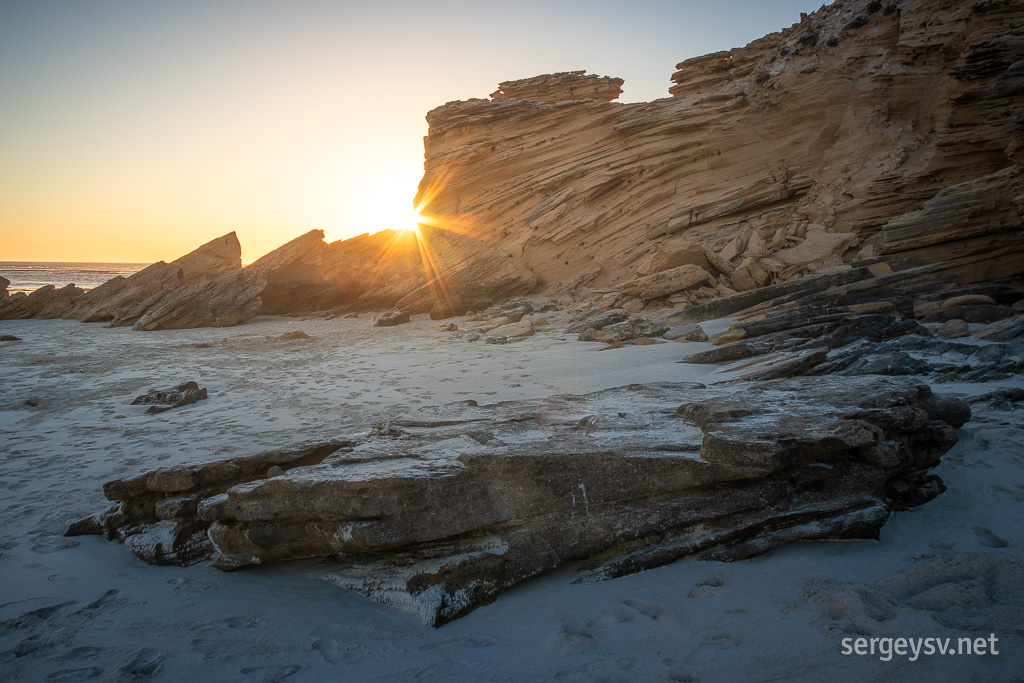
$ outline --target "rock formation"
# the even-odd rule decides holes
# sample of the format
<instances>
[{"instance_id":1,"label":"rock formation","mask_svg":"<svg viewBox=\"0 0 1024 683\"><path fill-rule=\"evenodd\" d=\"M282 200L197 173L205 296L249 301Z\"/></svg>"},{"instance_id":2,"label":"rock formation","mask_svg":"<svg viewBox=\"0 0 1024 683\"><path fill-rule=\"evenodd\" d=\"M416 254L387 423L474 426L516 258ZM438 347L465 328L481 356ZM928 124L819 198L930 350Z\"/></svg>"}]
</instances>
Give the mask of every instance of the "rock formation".
<instances>
[{"instance_id":1,"label":"rock formation","mask_svg":"<svg viewBox=\"0 0 1024 683\"><path fill-rule=\"evenodd\" d=\"M157 264L145 278L114 280L83 297L81 292L46 293L28 302L0 301L0 318L65 316L135 325L140 329L233 324L256 314L324 310L401 310L444 318L525 294L572 293L581 300L616 294L616 307L632 310L665 305L681 308L870 265L875 273L910 271L921 281L941 277L965 284L1019 278L1024 267L1024 170L1024 11L1016 1L843 0L801 17L801 22L742 47L678 63L668 98L637 104L616 103L622 80L574 71L504 82L490 98L448 103L428 113L424 176L415 202L429 218L417 237L389 232L326 245L315 230L242 270L226 262L207 269L199 282L175 282L176 264Z\"/></svg>"},{"instance_id":2,"label":"rock formation","mask_svg":"<svg viewBox=\"0 0 1024 683\"><path fill-rule=\"evenodd\" d=\"M219 461L163 468L103 486L106 497L116 503L109 511L70 525L69 534L98 533L121 540L140 558L156 564L189 564L209 558L221 570L309 556L332 556L328 579L416 613L426 624L439 625L493 599L500 591L568 561L590 558L582 582L616 577L697 553L722 560L749 557L795 539L875 538L891 512L918 504L941 492L939 478L925 474L956 441L955 429L971 416L965 403L931 394L927 386L895 378L825 378L773 381L758 392L669 383L629 386L591 394L479 406L470 401L450 405L349 438Z\"/></svg>"}]
</instances>

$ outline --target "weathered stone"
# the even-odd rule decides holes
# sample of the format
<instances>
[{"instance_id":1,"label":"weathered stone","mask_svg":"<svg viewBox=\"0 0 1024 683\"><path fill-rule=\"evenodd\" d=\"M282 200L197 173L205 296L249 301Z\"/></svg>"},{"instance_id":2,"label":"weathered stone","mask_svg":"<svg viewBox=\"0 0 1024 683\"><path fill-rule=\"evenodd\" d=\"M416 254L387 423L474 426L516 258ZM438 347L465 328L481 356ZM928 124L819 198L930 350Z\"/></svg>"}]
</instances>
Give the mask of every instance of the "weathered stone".
<instances>
[{"instance_id":1,"label":"weathered stone","mask_svg":"<svg viewBox=\"0 0 1024 683\"><path fill-rule=\"evenodd\" d=\"M494 99L513 99L543 102L552 102L576 100L585 98L609 102L621 95L623 80L619 78L602 77L595 75L585 75L585 70L576 71L551 74L513 81L502 82L497 90L489 96Z\"/></svg>"},{"instance_id":2,"label":"weathered stone","mask_svg":"<svg viewBox=\"0 0 1024 683\"><path fill-rule=\"evenodd\" d=\"M151 390L146 394L137 397L133 400L132 405L151 405L146 411L147 414L158 414L174 408L186 406L207 398L207 388L200 388L196 382L189 381L167 390Z\"/></svg>"},{"instance_id":3,"label":"weathered stone","mask_svg":"<svg viewBox=\"0 0 1024 683\"><path fill-rule=\"evenodd\" d=\"M295 330L293 331L284 333L276 338L279 340L291 340L310 339L311 337L307 334L301 330Z\"/></svg>"},{"instance_id":4,"label":"weathered stone","mask_svg":"<svg viewBox=\"0 0 1024 683\"><path fill-rule=\"evenodd\" d=\"M522 321L505 324L487 331L487 336L500 337L505 337L509 339L525 338L534 335L534 328L531 320L520 320Z\"/></svg>"},{"instance_id":5,"label":"weathered stone","mask_svg":"<svg viewBox=\"0 0 1024 683\"><path fill-rule=\"evenodd\" d=\"M937 336L949 339L961 338L969 335L969 327L966 321L958 319L951 319L941 324L936 331Z\"/></svg>"},{"instance_id":6,"label":"weathered stone","mask_svg":"<svg viewBox=\"0 0 1024 683\"><path fill-rule=\"evenodd\" d=\"M391 310L376 315L373 319L373 326L378 327L389 327L410 322L410 315L408 311L398 310Z\"/></svg>"},{"instance_id":7,"label":"weathered stone","mask_svg":"<svg viewBox=\"0 0 1024 683\"><path fill-rule=\"evenodd\" d=\"M978 323L987 324L999 321L1012 316L1014 311L1008 306L980 304L982 305L960 305L950 306L923 318L923 322L944 322L948 320L960 319L970 323Z\"/></svg>"},{"instance_id":8,"label":"weathered stone","mask_svg":"<svg viewBox=\"0 0 1024 683\"><path fill-rule=\"evenodd\" d=\"M566 327L565 332L567 334L581 333L589 329L599 330L607 326L627 321L629 317L626 313L620 310L611 310L609 311L597 311L586 314L582 318Z\"/></svg>"},{"instance_id":9,"label":"weathered stone","mask_svg":"<svg viewBox=\"0 0 1024 683\"><path fill-rule=\"evenodd\" d=\"M673 240L662 243L654 254L640 265L637 269L637 274L643 276L672 269L684 265L696 265L708 271L712 268L705 254L705 249L701 244L686 240Z\"/></svg>"},{"instance_id":10,"label":"weathered stone","mask_svg":"<svg viewBox=\"0 0 1024 683\"><path fill-rule=\"evenodd\" d=\"M606 343L623 342L630 341L642 337L651 337L660 336L669 329L667 325L640 318L605 326L599 330L589 329L581 333L578 338L579 341L597 341Z\"/></svg>"},{"instance_id":11,"label":"weathered stone","mask_svg":"<svg viewBox=\"0 0 1024 683\"><path fill-rule=\"evenodd\" d=\"M147 563L187 564L205 558L224 569L311 556L333 556L327 580L414 612L427 624L440 625L494 599L501 591L562 563L592 558L581 581L612 578L713 549L727 560L762 552L781 542L812 538L874 538L892 510L935 494L935 486L921 478L956 441L955 431L971 413L960 401L931 394L927 386L895 379L816 377L764 382L762 391L672 383L637 385L590 394L479 406L462 403L420 411L415 422L401 423L402 439L367 437L342 450L337 443L230 459L236 478L197 492L197 506L162 504L160 511L184 516L162 521L155 510L167 494L114 482L104 489L126 495L111 511L72 525L68 533L97 533L118 539ZM204 470L218 463L202 463L167 469L192 475L157 487L167 489L205 480ZM485 427L496 445L486 447L466 433ZM267 465L290 462L280 475L266 479ZM145 480L163 481L160 469Z\"/></svg>"},{"instance_id":12,"label":"weathered stone","mask_svg":"<svg viewBox=\"0 0 1024 683\"><path fill-rule=\"evenodd\" d=\"M951 307L958 306L995 305L998 303L991 297L986 295L972 294L952 297L942 302L939 308L941 312Z\"/></svg>"},{"instance_id":13,"label":"weathered stone","mask_svg":"<svg viewBox=\"0 0 1024 683\"><path fill-rule=\"evenodd\" d=\"M662 335L665 339L672 340L678 340L690 342L704 342L708 341L708 337L701 326L695 323L685 323L668 330Z\"/></svg>"},{"instance_id":14,"label":"weathered stone","mask_svg":"<svg viewBox=\"0 0 1024 683\"><path fill-rule=\"evenodd\" d=\"M667 270L626 282L620 284L619 288L622 293L644 300L649 300L691 288L709 280L710 274L703 268L697 265L687 264Z\"/></svg>"}]
</instances>

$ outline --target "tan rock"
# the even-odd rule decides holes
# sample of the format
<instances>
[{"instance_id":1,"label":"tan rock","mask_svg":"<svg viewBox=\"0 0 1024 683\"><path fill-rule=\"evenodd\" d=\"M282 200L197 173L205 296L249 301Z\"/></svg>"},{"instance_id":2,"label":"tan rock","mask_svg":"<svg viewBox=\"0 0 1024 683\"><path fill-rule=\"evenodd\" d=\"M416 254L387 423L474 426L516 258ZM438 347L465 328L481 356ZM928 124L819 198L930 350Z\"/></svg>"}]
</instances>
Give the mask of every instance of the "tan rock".
<instances>
[{"instance_id":1,"label":"tan rock","mask_svg":"<svg viewBox=\"0 0 1024 683\"><path fill-rule=\"evenodd\" d=\"M637 269L637 275L644 276L689 264L696 265L710 271L711 267L705 255L704 248L701 244L687 240L674 240L663 243L655 253Z\"/></svg>"},{"instance_id":2,"label":"tan rock","mask_svg":"<svg viewBox=\"0 0 1024 683\"><path fill-rule=\"evenodd\" d=\"M512 338L533 336L534 332L534 327L531 320L525 319L518 322L508 323L485 331L489 337L501 337Z\"/></svg>"},{"instance_id":3,"label":"tan rock","mask_svg":"<svg viewBox=\"0 0 1024 683\"><path fill-rule=\"evenodd\" d=\"M997 303L992 297L985 295L980 295L975 294L971 295L963 295L957 296L947 299L941 303L939 310L942 311L955 306L978 305L996 305Z\"/></svg>"},{"instance_id":4,"label":"tan rock","mask_svg":"<svg viewBox=\"0 0 1024 683\"><path fill-rule=\"evenodd\" d=\"M624 293L645 300L649 300L691 288L708 280L710 274L703 268L691 263L623 283L618 288Z\"/></svg>"},{"instance_id":5,"label":"tan rock","mask_svg":"<svg viewBox=\"0 0 1024 683\"><path fill-rule=\"evenodd\" d=\"M508 325L513 322L511 319L505 316L501 316L488 320L480 325L476 326L476 328L486 333L503 326Z\"/></svg>"},{"instance_id":6,"label":"tan rock","mask_svg":"<svg viewBox=\"0 0 1024 683\"><path fill-rule=\"evenodd\" d=\"M820 264L840 255L851 247L856 246L858 241L855 233L828 233L820 226L808 226L806 238L803 242L796 246L776 252L773 257L787 265L797 265Z\"/></svg>"}]
</instances>

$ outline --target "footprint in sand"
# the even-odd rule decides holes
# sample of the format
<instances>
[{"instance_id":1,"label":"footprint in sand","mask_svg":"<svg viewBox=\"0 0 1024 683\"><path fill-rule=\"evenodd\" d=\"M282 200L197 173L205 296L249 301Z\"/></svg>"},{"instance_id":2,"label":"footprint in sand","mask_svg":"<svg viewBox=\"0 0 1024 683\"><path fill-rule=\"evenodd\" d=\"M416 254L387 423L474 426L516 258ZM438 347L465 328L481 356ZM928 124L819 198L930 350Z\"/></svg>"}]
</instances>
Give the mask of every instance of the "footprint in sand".
<instances>
[{"instance_id":1,"label":"footprint in sand","mask_svg":"<svg viewBox=\"0 0 1024 683\"><path fill-rule=\"evenodd\" d=\"M718 588L728 585L729 580L726 574L713 574L693 586L686 597L700 599L714 597Z\"/></svg>"},{"instance_id":2,"label":"footprint in sand","mask_svg":"<svg viewBox=\"0 0 1024 683\"><path fill-rule=\"evenodd\" d=\"M661 618L665 615L669 608L663 604L641 598L628 598L621 601L623 605L636 611L642 615L652 620L657 620Z\"/></svg>"},{"instance_id":3,"label":"footprint in sand","mask_svg":"<svg viewBox=\"0 0 1024 683\"><path fill-rule=\"evenodd\" d=\"M1004 548L1009 545L1008 541L999 536L986 527L980 526L972 526L970 529L978 538L980 544L987 547L994 548Z\"/></svg>"}]
</instances>

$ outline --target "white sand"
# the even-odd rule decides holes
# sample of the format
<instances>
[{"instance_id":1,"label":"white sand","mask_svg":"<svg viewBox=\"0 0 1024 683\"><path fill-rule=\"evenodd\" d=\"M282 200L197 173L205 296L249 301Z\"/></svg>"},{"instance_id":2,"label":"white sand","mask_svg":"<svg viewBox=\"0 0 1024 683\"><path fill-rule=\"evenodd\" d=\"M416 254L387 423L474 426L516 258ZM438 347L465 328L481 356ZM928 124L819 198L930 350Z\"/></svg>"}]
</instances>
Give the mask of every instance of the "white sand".
<instances>
[{"instance_id":1,"label":"white sand","mask_svg":"<svg viewBox=\"0 0 1024 683\"><path fill-rule=\"evenodd\" d=\"M397 328L372 328L367 319L330 321L264 317L235 328L141 333L67 321L4 321L0 332L24 338L0 346L0 679L11 680L383 680L430 678L446 680L1010 680L1024 670L1024 524L1024 437L1019 414L984 412L961 431L961 441L937 470L950 490L925 506L893 516L879 542L832 542L791 546L761 558L729 564L688 560L611 582L575 585L571 566L520 587L440 630L422 626L411 616L319 580L329 567L312 560L223 574L202 565L189 568L152 567L136 560L124 546L95 537L62 538L66 522L103 509L102 482L163 465L243 453L367 430L372 422L414 414L418 406L475 398L480 403L599 389L646 381L709 381L713 367L676 364L679 357L709 345L672 343L605 351L554 330L505 346L457 341L424 316ZM984 637L997 636L999 656L922 656L916 661L840 655L840 640L845 636ZM136 395L191 379L210 390L208 401L153 417L129 403ZM275 336L300 328L314 339L277 342ZM940 389L979 392L979 386L941 385ZM43 399L39 408L23 405L31 395ZM894 577L897 583L880 593L881 583Z\"/></svg>"}]
</instances>

